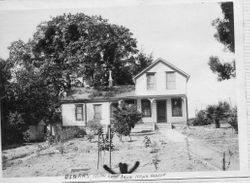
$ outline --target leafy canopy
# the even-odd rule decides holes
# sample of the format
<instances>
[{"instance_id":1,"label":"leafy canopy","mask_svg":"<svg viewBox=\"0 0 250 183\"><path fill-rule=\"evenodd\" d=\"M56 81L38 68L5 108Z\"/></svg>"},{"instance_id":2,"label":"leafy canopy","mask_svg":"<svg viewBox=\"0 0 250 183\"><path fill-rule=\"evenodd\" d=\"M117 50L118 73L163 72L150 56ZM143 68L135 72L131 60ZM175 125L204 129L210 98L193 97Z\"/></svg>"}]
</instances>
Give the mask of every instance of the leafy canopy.
<instances>
[{"instance_id":1,"label":"leafy canopy","mask_svg":"<svg viewBox=\"0 0 250 183\"><path fill-rule=\"evenodd\" d=\"M3 103L4 107L3 115L6 122L4 128L6 132L6 137L11 133L16 133L12 129L13 124L26 126L39 123L42 120L47 123L54 123L60 121L60 115L55 111L59 104L59 98L65 91L69 93L74 84L71 79L77 77L82 77L90 83L94 87L108 86L108 74L111 70L115 85L133 84L132 77L149 65L152 61L152 57L145 54L141 51L137 50L137 42L130 30L125 27L109 23L107 20L99 16L88 16L82 13L76 14L65 14L51 18L49 21L44 21L38 25L32 38L26 42L19 40L12 42L9 48L9 58L5 61L0 59L1 79L1 99L4 95Z\"/></svg>"},{"instance_id":2,"label":"leafy canopy","mask_svg":"<svg viewBox=\"0 0 250 183\"><path fill-rule=\"evenodd\" d=\"M226 49L233 53L235 52L235 48L234 29L234 19L233 6L233 2L223 2L222 4L221 2L221 7L224 17L223 19L216 18L211 24L215 27L217 31L215 35L214 34L215 39L224 45ZM235 77L236 76L235 71L235 61L228 62L222 63L217 56L211 56L209 59L208 65L213 73L217 74L218 78L217 76L218 81L227 80Z\"/></svg>"}]
</instances>

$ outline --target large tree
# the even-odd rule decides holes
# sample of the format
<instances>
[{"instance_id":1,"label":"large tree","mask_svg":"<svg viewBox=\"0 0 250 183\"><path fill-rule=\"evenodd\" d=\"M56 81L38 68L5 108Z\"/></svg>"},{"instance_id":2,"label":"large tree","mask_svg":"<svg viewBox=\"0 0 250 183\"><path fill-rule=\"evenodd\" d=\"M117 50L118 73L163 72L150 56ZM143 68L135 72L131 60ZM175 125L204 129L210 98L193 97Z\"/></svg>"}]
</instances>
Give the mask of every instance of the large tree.
<instances>
[{"instance_id":1,"label":"large tree","mask_svg":"<svg viewBox=\"0 0 250 183\"><path fill-rule=\"evenodd\" d=\"M132 37L132 33L125 27L112 24L99 16L88 16L82 13L74 14L65 14L53 18L38 25L33 37L26 42L19 40L15 41L10 45L8 62L11 66L12 80L6 92L5 108L8 109L4 117L13 123L29 125L36 124L42 120L49 123L57 122L59 118L56 108L59 104L60 95L64 92L70 92L72 85L72 77L82 77L89 81L93 87L108 86L108 74L111 70L115 85L133 84L132 76L136 74L151 63L152 57L138 51L136 46L137 41Z\"/></svg>"},{"instance_id":2,"label":"large tree","mask_svg":"<svg viewBox=\"0 0 250 183\"><path fill-rule=\"evenodd\" d=\"M227 50L233 53L235 52L235 48L234 29L234 19L233 6L233 2L223 2L222 4L221 2L221 7L224 17L223 19L218 18L213 21L212 25L216 27L217 32L214 36L220 43L224 44L226 50ZM221 62L219 58L216 56L210 56L209 61L209 66L213 73L217 74L218 77L217 77L219 81L226 80L230 79L235 77L235 60L234 60L230 62Z\"/></svg>"},{"instance_id":3,"label":"large tree","mask_svg":"<svg viewBox=\"0 0 250 183\"><path fill-rule=\"evenodd\" d=\"M63 82L63 86L68 88L72 87L70 81L71 76L83 77L91 81L90 83L95 87L108 85L108 70L112 71L114 83L118 85L123 84L132 84L132 78L131 73L127 72L127 68L130 64L130 60L138 53L136 42L138 41L132 37L132 33L127 28L110 23L105 19L99 16L88 16L82 13L74 14L65 14L53 18L49 21L41 23L37 28L37 30L31 41L33 57L31 59L35 66L39 67L39 68L44 66L48 68L47 73L51 75L51 77L56 76L55 79Z\"/></svg>"}]
</instances>

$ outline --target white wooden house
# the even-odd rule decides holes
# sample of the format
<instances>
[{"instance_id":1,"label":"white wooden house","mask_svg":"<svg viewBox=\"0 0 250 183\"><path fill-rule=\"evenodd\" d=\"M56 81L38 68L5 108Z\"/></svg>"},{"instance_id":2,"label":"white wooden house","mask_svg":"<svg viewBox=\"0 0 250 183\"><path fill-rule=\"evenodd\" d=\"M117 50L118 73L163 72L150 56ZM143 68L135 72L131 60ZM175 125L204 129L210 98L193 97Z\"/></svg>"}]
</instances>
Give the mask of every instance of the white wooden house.
<instances>
[{"instance_id":1,"label":"white wooden house","mask_svg":"<svg viewBox=\"0 0 250 183\"><path fill-rule=\"evenodd\" d=\"M61 107L63 123L64 126L85 126L94 119L100 120L101 124L106 125L110 124L112 116L113 106L118 104L119 102L132 103L137 105L137 109L142 112L143 116L142 121L145 124L149 124L153 126L156 124L186 123L188 118L187 84L190 77L188 74L183 71L162 58L159 58L133 78L135 85L113 86L110 92L97 90L90 88L76 88L73 94L61 100Z\"/></svg>"}]
</instances>

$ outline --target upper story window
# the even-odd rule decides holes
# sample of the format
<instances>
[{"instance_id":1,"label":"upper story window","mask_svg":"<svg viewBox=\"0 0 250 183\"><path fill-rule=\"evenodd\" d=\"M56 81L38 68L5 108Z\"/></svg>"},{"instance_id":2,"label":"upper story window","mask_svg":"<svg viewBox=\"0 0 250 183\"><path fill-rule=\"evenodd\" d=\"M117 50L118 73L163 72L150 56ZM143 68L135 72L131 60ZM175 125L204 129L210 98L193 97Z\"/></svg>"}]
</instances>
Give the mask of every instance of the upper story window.
<instances>
[{"instance_id":1,"label":"upper story window","mask_svg":"<svg viewBox=\"0 0 250 183\"><path fill-rule=\"evenodd\" d=\"M75 107L75 117L76 121L83 121L83 104L76 104Z\"/></svg>"},{"instance_id":2,"label":"upper story window","mask_svg":"<svg viewBox=\"0 0 250 183\"><path fill-rule=\"evenodd\" d=\"M141 106L143 117L151 117L151 102L149 100L145 99L141 100Z\"/></svg>"},{"instance_id":3,"label":"upper story window","mask_svg":"<svg viewBox=\"0 0 250 183\"><path fill-rule=\"evenodd\" d=\"M147 88L148 90L152 90L156 89L156 84L155 73L148 73L146 74L147 78Z\"/></svg>"},{"instance_id":4,"label":"upper story window","mask_svg":"<svg viewBox=\"0 0 250 183\"><path fill-rule=\"evenodd\" d=\"M170 90L172 90L176 89L176 76L175 72L166 72L166 88Z\"/></svg>"},{"instance_id":5,"label":"upper story window","mask_svg":"<svg viewBox=\"0 0 250 183\"><path fill-rule=\"evenodd\" d=\"M94 119L97 120L101 120L102 118L102 105L100 104L95 104L93 105L94 109Z\"/></svg>"},{"instance_id":6,"label":"upper story window","mask_svg":"<svg viewBox=\"0 0 250 183\"><path fill-rule=\"evenodd\" d=\"M175 117L181 117L182 115L182 99L180 98L173 98L171 99L172 107L172 116Z\"/></svg>"}]
</instances>

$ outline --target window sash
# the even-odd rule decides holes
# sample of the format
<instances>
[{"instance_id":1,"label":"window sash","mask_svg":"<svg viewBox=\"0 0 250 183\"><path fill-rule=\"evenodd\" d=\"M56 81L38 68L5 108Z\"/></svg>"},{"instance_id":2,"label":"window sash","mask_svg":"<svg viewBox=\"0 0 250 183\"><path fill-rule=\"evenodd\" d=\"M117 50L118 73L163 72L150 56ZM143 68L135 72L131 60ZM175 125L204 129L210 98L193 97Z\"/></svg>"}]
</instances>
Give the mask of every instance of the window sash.
<instances>
[{"instance_id":1,"label":"window sash","mask_svg":"<svg viewBox=\"0 0 250 183\"><path fill-rule=\"evenodd\" d=\"M94 119L97 120L101 120L102 118L102 107L101 109L102 105L100 104L95 104L94 106L93 104L94 110Z\"/></svg>"},{"instance_id":2,"label":"window sash","mask_svg":"<svg viewBox=\"0 0 250 183\"><path fill-rule=\"evenodd\" d=\"M176 89L176 77L175 72L167 72L166 75L166 88L169 89Z\"/></svg>"},{"instance_id":3,"label":"window sash","mask_svg":"<svg viewBox=\"0 0 250 183\"><path fill-rule=\"evenodd\" d=\"M155 89L156 86L155 73L147 73L146 77L147 75L147 89L150 90Z\"/></svg>"},{"instance_id":4,"label":"window sash","mask_svg":"<svg viewBox=\"0 0 250 183\"><path fill-rule=\"evenodd\" d=\"M182 99L180 98L173 98L171 99L172 107L172 116L175 117L182 117L183 113L182 112Z\"/></svg>"},{"instance_id":5,"label":"window sash","mask_svg":"<svg viewBox=\"0 0 250 183\"><path fill-rule=\"evenodd\" d=\"M151 104L149 100L142 100L141 103L142 107L142 111L143 117L151 117Z\"/></svg>"},{"instance_id":6,"label":"window sash","mask_svg":"<svg viewBox=\"0 0 250 183\"><path fill-rule=\"evenodd\" d=\"M83 104L78 104L76 105L75 106L75 117L76 121L84 121L83 116Z\"/></svg>"}]
</instances>

